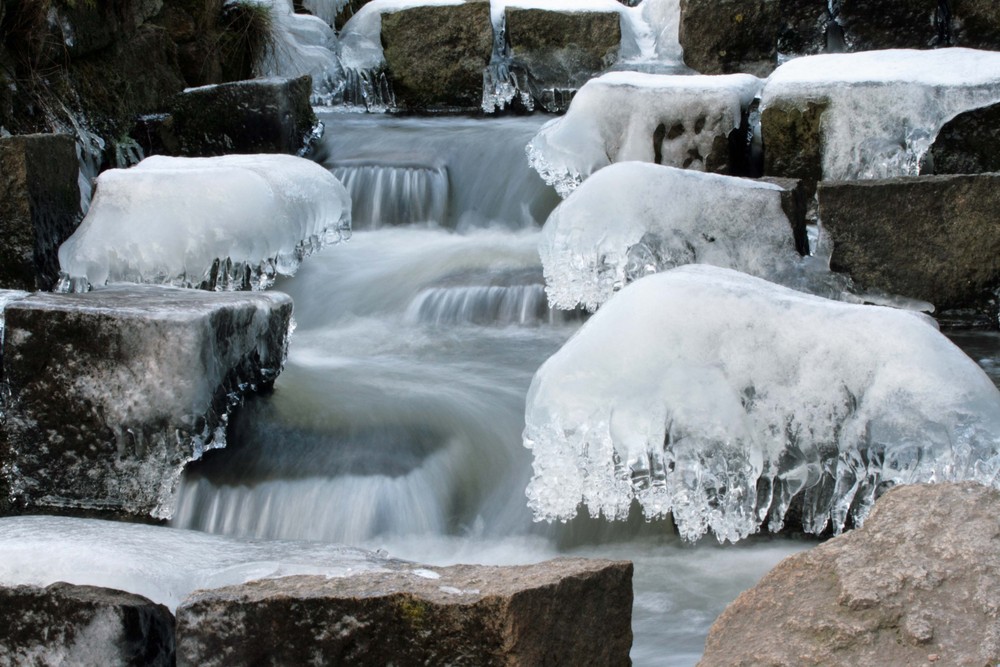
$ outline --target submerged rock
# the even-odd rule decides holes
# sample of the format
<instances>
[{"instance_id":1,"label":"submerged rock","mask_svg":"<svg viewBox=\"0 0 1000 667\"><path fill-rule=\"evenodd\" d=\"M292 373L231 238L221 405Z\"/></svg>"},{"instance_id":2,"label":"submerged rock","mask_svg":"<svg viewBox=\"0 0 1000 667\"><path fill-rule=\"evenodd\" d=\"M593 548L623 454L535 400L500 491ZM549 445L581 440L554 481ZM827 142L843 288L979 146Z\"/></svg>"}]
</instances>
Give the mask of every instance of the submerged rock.
<instances>
[{"instance_id":1,"label":"submerged rock","mask_svg":"<svg viewBox=\"0 0 1000 667\"><path fill-rule=\"evenodd\" d=\"M1000 660L1000 492L975 483L900 486L881 497L863 527L783 561L750 590L743 593L717 619L708 637L701 667L766 665L785 666L819 665L853 667L857 665L988 665Z\"/></svg>"},{"instance_id":2,"label":"submerged rock","mask_svg":"<svg viewBox=\"0 0 1000 667\"><path fill-rule=\"evenodd\" d=\"M80 221L80 193L78 185L78 165L73 138L68 135L44 134L0 138L0 235L4 239L0 246L0 287L30 290L48 290L56 283L59 271L57 253L58 247L73 233Z\"/></svg>"},{"instance_id":3,"label":"submerged rock","mask_svg":"<svg viewBox=\"0 0 1000 667\"><path fill-rule=\"evenodd\" d=\"M216 293L160 287L122 285L80 294L39 293L8 304L5 310L4 377L10 392L5 410L6 426L0 439L0 469L15 511L46 509L92 510L118 516L169 518L172 514L175 488L184 465L211 448L224 446L227 417L245 392L268 388L282 368L292 307L290 296L278 293Z\"/></svg>"},{"instance_id":4,"label":"submerged rock","mask_svg":"<svg viewBox=\"0 0 1000 667\"><path fill-rule=\"evenodd\" d=\"M970 173L1000 172L1000 104L994 104L959 114L944 124L924 158L921 167L921 173L951 174Z\"/></svg>"},{"instance_id":5,"label":"submerged rock","mask_svg":"<svg viewBox=\"0 0 1000 667\"><path fill-rule=\"evenodd\" d=\"M490 60L493 47L493 37L489 2L467 2L457 5L417 6L381 14L381 34L385 63L398 106L403 109L433 111L480 108L482 98L483 72Z\"/></svg>"},{"instance_id":6,"label":"submerged rock","mask_svg":"<svg viewBox=\"0 0 1000 667\"><path fill-rule=\"evenodd\" d=\"M275 153L298 154L307 147L317 121L310 102L313 80L308 75L295 78L273 78L249 80L189 89L178 95L174 103L170 119L161 127L162 141L168 154L195 157L230 154Z\"/></svg>"},{"instance_id":7,"label":"submerged rock","mask_svg":"<svg viewBox=\"0 0 1000 667\"><path fill-rule=\"evenodd\" d=\"M554 11L547 9L507 7L505 11L506 34L512 57L512 66L523 73L528 83L527 88L536 103L549 112L564 112L576 91L591 78L610 67L617 61L621 41L620 14L616 11Z\"/></svg>"},{"instance_id":8,"label":"submerged rock","mask_svg":"<svg viewBox=\"0 0 1000 667\"><path fill-rule=\"evenodd\" d=\"M424 568L403 564L383 571L342 578L299 576L267 580L193 593L178 609L178 665L213 665L294 664L409 665L442 664L483 667L493 665L628 665L631 643L632 563L576 559L560 559L535 565L504 567L470 565Z\"/></svg>"},{"instance_id":9,"label":"submerged rock","mask_svg":"<svg viewBox=\"0 0 1000 667\"><path fill-rule=\"evenodd\" d=\"M115 590L90 586L78 586L60 582L41 588L32 586L0 587L0 665L97 665L147 667L168 667L174 664L174 620L168 609L141 596Z\"/></svg>"},{"instance_id":10,"label":"submerged rock","mask_svg":"<svg viewBox=\"0 0 1000 667\"><path fill-rule=\"evenodd\" d=\"M928 301L940 311L962 308L996 311L994 290L1000 285L1000 271L995 260L1000 250L1000 221L996 214L1000 204L1000 174L926 176L884 180L819 183L818 195L820 219L834 241L831 268L849 273L859 286Z\"/></svg>"}]
</instances>

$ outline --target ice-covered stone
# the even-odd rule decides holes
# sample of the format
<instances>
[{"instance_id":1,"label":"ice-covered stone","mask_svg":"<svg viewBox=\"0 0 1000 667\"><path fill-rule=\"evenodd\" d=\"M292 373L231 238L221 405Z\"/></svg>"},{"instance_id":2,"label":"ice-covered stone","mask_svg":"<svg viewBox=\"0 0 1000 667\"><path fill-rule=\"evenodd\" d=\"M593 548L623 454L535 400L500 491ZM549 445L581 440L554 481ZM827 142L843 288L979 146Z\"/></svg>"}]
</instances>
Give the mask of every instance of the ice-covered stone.
<instances>
[{"instance_id":1,"label":"ice-covered stone","mask_svg":"<svg viewBox=\"0 0 1000 667\"><path fill-rule=\"evenodd\" d=\"M277 273L291 275L304 256L344 237L350 230L350 199L342 184L327 170L310 160L287 155L231 155L208 158L150 157L130 169L107 170L99 176L96 197L80 228L58 250L65 288L77 289L119 281L158 283L221 289L267 288Z\"/></svg>"},{"instance_id":2,"label":"ice-covered stone","mask_svg":"<svg viewBox=\"0 0 1000 667\"><path fill-rule=\"evenodd\" d=\"M56 583L43 588L30 586L0 587L0 665L118 665L160 667L171 667L175 660L174 619L168 609L140 596L105 588Z\"/></svg>"},{"instance_id":3,"label":"ice-covered stone","mask_svg":"<svg viewBox=\"0 0 1000 667\"><path fill-rule=\"evenodd\" d=\"M590 81L578 92L565 116L552 120L541 129L527 147L530 163L564 198L592 173L614 162L636 160L705 171L730 171L734 160L731 155L729 138L743 123L748 106L760 89L762 81L749 75L704 76L657 75L632 72L613 72Z\"/></svg>"},{"instance_id":4,"label":"ice-covered stone","mask_svg":"<svg viewBox=\"0 0 1000 667\"><path fill-rule=\"evenodd\" d=\"M905 486L891 490L878 501L864 527L784 560L753 588L740 595L716 620L706 642L701 667L734 667L824 665L832 667L853 667L859 665L993 665L1000 661L1000 639L997 632L1000 603L1000 524L1000 493L974 483Z\"/></svg>"},{"instance_id":5,"label":"ice-covered stone","mask_svg":"<svg viewBox=\"0 0 1000 667\"><path fill-rule=\"evenodd\" d=\"M534 475L526 492L537 519L569 519L583 502L591 515L623 520L636 500L648 519L671 515L683 538L694 541L710 530L721 540L735 541L759 530L770 516L770 530L781 529L791 501L801 496L803 529L812 534L863 522L877 494L892 484L971 479L994 485L1000 484L1000 392L977 365L942 335L926 316L882 307L847 304L797 292L731 270L702 265L690 265L641 279L615 295L536 374L527 397L525 443L534 453Z\"/></svg>"},{"instance_id":6,"label":"ice-covered stone","mask_svg":"<svg viewBox=\"0 0 1000 667\"><path fill-rule=\"evenodd\" d=\"M796 250L792 226L782 207L782 190L778 185L637 162L628 162L611 165L590 177L554 210L546 222L539 248L550 304L565 310L579 306L595 311L619 289L646 275L689 263L705 263L734 269L775 281L791 276L802 262Z\"/></svg>"},{"instance_id":7,"label":"ice-covered stone","mask_svg":"<svg viewBox=\"0 0 1000 667\"><path fill-rule=\"evenodd\" d=\"M78 165L74 140L70 135L25 135L0 138L0 235L4 239L0 246L0 287L30 290L52 288L58 277L57 248L76 230L80 217L80 192L78 186Z\"/></svg>"},{"instance_id":8,"label":"ice-covered stone","mask_svg":"<svg viewBox=\"0 0 1000 667\"><path fill-rule=\"evenodd\" d=\"M303 76L295 79L283 78L256 79L187 89L175 98L169 121L163 124L161 132L163 144L169 154L196 157L238 154L275 153L300 154L308 145L317 122L310 103L312 85L310 77Z\"/></svg>"},{"instance_id":9,"label":"ice-covered stone","mask_svg":"<svg viewBox=\"0 0 1000 667\"><path fill-rule=\"evenodd\" d=\"M165 287L120 285L78 294L40 293L8 303L5 310L4 379L10 392L0 450L0 469L10 495L1 500L18 508L78 508L128 516L171 517L175 488L185 463L200 457L206 449L224 446L227 416L247 391L269 387L283 366L292 306L290 297L280 293L214 293Z\"/></svg>"},{"instance_id":10,"label":"ice-covered stone","mask_svg":"<svg viewBox=\"0 0 1000 667\"><path fill-rule=\"evenodd\" d=\"M825 229L833 239L832 269L849 273L859 286L932 302L939 311L972 308L996 315L997 308L995 292L1000 285L1000 269L995 260L1000 252L1000 174L930 176L864 181L821 182L818 189L819 215Z\"/></svg>"},{"instance_id":11,"label":"ice-covered stone","mask_svg":"<svg viewBox=\"0 0 1000 667\"><path fill-rule=\"evenodd\" d=\"M829 180L891 177L917 174L921 158L945 122L960 112L1000 101L1000 53L957 48L926 51L892 50L810 56L791 60L775 70L764 87L762 95L762 130L766 162L775 161L766 154L776 149L772 137L782 131L770 128L767 119L768 107L796 108L803 112L821 116L808 127L820 129L821 137L805 141L806 145L820 144L822 176ZM769 175L803 177L802 173L773 172ZM786 145L794 151L796 143L790 142Z\"/></svg>"},{"instance_id":12,"label":"ice-covered stone","mask_svg":"<svg viewBox=\"0 0 1000 667\"><path fill-rule=\"evenodd\" d=\"M559 559L533 565L505 567L470 565L431 568L396 562L386 571L341 578L289 577L194 593L178 610L178 666L256 665L263 654L276 664L455 665L482 666L559 664L601 667L631 664L628 655L631 645L632 563L577 559Z\"/></svg>"}]
</instances>

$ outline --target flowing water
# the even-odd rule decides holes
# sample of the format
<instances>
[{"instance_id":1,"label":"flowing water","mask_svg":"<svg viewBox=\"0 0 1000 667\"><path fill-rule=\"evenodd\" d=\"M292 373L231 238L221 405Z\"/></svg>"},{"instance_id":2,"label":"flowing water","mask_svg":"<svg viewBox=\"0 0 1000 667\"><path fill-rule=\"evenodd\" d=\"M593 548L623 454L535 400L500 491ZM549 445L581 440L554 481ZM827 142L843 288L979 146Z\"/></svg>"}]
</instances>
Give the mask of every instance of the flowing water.
<instances>
[{"instance_id":1,"label":"flowing water","mask_svg":"<svg viewBox=\"0 0 1000 667\"><path fill-rule=\"evenodd\" d=\"M528 167L523 148L545 118L481 119L404 119L330 114L320 159L346 183L354 199L356 230L351 241L308 258L295 277L275 285L294 296L296 325L287 366L271 394L252 400L234 417L228 449L210 453L186 472L174 525L227 535L329 542L386 551L392 556L441 565L460 562L515 564L572 554L635 561L634 658L636 665L689 665L698 660L709 625L725 605L784 556L812 543L765 537L736 546L683 545L668 522L613 524L582 517L565 524L534 524L523 493L531 474L531 453L522 446L525 394L536 368L580 327L581 315L548 310L537 251L540 225L559 199Z\"/></svg>"}]
</instances>

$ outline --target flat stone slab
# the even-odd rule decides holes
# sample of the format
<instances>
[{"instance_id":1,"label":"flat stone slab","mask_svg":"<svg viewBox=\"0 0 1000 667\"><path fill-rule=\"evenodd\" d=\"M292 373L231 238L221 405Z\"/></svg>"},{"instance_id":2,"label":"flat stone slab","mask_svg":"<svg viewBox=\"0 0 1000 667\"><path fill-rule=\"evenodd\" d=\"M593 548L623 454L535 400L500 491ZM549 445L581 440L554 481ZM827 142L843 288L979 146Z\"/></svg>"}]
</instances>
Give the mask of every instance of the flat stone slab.
<instances>
[{"instance_id":1,"label":"flat stone slab","mask_svg":"<svg viewBox=\"0 0 1000 667\"><path fill-rule=\"evenodd\" d=\"M559 559L535 565L508 567L461 565L440 568L399 563L398 569L343 578L298 576L258 581L225 588L195 592L178 608L178 665L227 666L264 664L419 665L546 665L604 666L630 665L632 588L632 563L578 559Z\"/></svg>"},{"instance_id":2,"label":"flat stone slab","mask_svg":"<svg viewBox=\"0 0 1000 667\"><path fill-rule=\"evenodd\" d=\"M172 514L175 487L185 463L200 457L206 449L224 446L227 416L245 392L270 386L283 366L292 307L291 297L280 293L218 293L162 287L124 284L80 294L38 293L10 303L5 308L4 377L10 391L0 446L0 483L8 487L0 498L9 511L76 508L132 517L146 515L168 519Z\"/></svg>"},{"instance_id":3,"label":"flat stone slab","mask_svg":"<svg viewBox=\"0 0 1000 667\"><path fill-rule=\"evenodd\" d=\"M849 273L860 286L932 302L940 312L963 307L996 310L993 291L1000 283L1000 269L996 261L1000 248L1000 194L1000 174L930 176L850 182L821 182L818 189L819 217L834 241L831 269Z\"/></svg>"},{"instance_id":4,"label":"flat stone slab","mask_svg":"<svg viewBox=\"0 0 1000 667\"><path fill-rule=\"evenodd\" d=\"M753 588L740 595L717 619L708 636L701 667L770 665L774 667L888 665L994 665L1000 657L1000 491L972 482L902 486L889 491L877 503L863 527L782 561Z\"/></svg>"},{"instance_id":5,"label":"flat stone slab","mask_svg":"<svg viewBox=\"0 0 1000 667\"><path fill-rule=\"evenodd\" d=\"M43 588L31 586L0 587L0 665L94 665L152 667L168 667L174 664L174 619L168 609L141 596L105 588L75 585L59 582Z\"/></svg>"},{"instance_id":6,"label":"flat stone slab","mask_svg":"<svg viewBox=\"0 0 1000 667\"><path fill-rule=\"evenodd\" d=\"M0 239L0 287L27 290L50 289L58 277L57 247L75 231L81 219L77 161L74 139L70 135L38 134L0 138Z\"/></svg>"}]
</instances>

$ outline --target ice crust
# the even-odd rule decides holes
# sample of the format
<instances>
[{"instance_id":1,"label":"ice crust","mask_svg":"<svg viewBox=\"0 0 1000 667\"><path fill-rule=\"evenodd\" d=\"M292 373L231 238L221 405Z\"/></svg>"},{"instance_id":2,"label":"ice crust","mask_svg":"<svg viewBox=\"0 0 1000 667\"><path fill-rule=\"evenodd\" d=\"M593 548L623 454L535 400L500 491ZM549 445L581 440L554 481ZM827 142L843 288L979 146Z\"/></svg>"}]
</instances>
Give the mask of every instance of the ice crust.
<instances>
[{"instance_id":1,"label":"ice crust","mask_svg":"<svg viewBox=\"0 0 1000 667\"><path fill-rule=\"evenodd\" d=\"M130 169L111 169L99 175L96 197L81 226L59 249L63 291L114 282L145 282L214 289L265 289L278 273L291 276L304 256L349 235L351 202L346 190L330 172L310 160L286 155L229 155L209 158L150 157Z\"/></svg>"},{"instance_id":2,"label":"ice crust","mask_svg":"<svg viewBox=\"0 0 1000 667\"><path fill-rule=\"evenodd\" d=\"M530 165L565 199L587 176L614 162L635 161L655 162L654 136L659 125L663 125L666 131L660 147L662 164L704 170L704 160L690 160L693 150L703 158L711 153L717 136L726 136L740 125L742 113L761 89L762 81L747 74L708 76L659 75L635 72L612 72L587 82L575 96L566 115L546 123L526 148Z\"/></svg>"},{"instance_id":3,"label":"ice crust","mask_svg":"<svg viewBox=\"0 0 1000 667\"><path fill-rule=\"evenodd\" d=\"M239 584L252 580L302 574L312 574L339 577L384 569L385 560L361 550L318 542L258 541L214 536L199 532L154 526L62 517L27 516L0 518L0 584L7 586L24 585L44 586L60 581L81 585L103 586L142 595L175 611L186 596L196 590Z\"/></svg>"},{"instance_id":4,"label":"ice crust","mask_svg":"<svg viewBox=\"0 0 1000 667\"><path fill-rule=\"evenodd\" d=\"M829 100L829 107L822 120L823 148L823 176L828 180L883 178L918 174L920 160L946 122L961 112L1000 101L1000 53L960 48L925 50L890 50L809 56L791 60L777 68L767 81L762 94L762 109L778 103L804 107L807 102Z\"/></svg>"},{"instance_id":5,"label":"ice crust","mask_svg":"<svg viewBox=\"0 0 1000 667\"><path fill-rule=\"evenodd\" d=\"M566 310L579 306L594 311L618 290L645 275L690 263L705 263L734 269L774 281L787 281L800 274L803 260L795 250L791 226L781 206L781 188L768 183L637 162L623 162L606 167L594 174L556 208L547 219L539 247L550 305Z\"/></svg>"},{"instance_id":6,"label":"ice crust","mask_svg":"<svg viewBox=\"0 0 1000 667\"><path fill-rule=\"evenodd\" d=\"M721 541L736 541L758 531L768 517L771 531L780 530L793 499L802 503L802 528L818 535L829 525L838 533L849 519L861 524L879 492L893 484L972 479L997 487L1000 468L1000 393L983 371L939 332L926 316L882 307L847 304L800 293L731 270L703 265L690 265L641 279L612 298L536 373L527 398L524 444L534 452L534 475L526 491L536 519L570 519L583 502L591 515L623 520L636 500L649 520L671 515L684 540L696 540L710 530Z\"/></svg>"}]
</instances>

